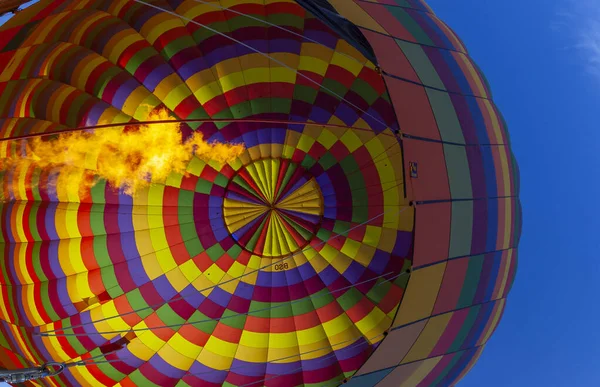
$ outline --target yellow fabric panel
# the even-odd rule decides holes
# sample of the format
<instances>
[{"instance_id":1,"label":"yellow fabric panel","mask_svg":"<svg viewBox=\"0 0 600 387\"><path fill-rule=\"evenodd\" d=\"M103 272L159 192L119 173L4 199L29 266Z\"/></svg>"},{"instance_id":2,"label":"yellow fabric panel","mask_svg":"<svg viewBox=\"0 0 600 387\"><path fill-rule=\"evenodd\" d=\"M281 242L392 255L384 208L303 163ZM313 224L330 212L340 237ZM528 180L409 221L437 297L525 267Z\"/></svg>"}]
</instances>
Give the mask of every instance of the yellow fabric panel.
<instances>
[{"instance_id":1,"label":"yellow fabric panel","mask_svg":"<svg viewBox=\"0 0 600 387\"><path fill-rule=\"evenodd\" d=\"M189 370L193 363L196 357L190 358L187 353L181 351L178 347L173 347L168 343L160 349L157 353L163 360L173 366L183 371Z\"/></svg>"},{"instance_id":2,"label":"yellow fabric panel","mask_svg":"<svg viewBox=\"0 0 600 387\"><path fill-rule=\"evenodd\" d=\"M402 359L401 364L403 364L426 358L429 356L445 330L453 315L453 313L447 313L443 315L432 317L428 322L409 352L404 359Z\"/></svg>"},{"instance_id":3,"label":"yellow fabric panel","mask_svg":"<svg viewBox=\"0 0 600 387\"><path fill-rule=\"evenodd\" d=\"M356 25L384 34L389 35L386 31L354 1L344 0L329 0L329 2L338 12L342 16L346 18Z\"/></svg>"},{"instance_id":4,"label":"yellow fabric panel","mask_svg":"<svg viewBox=\"0 0 600 387\"><path fill-rule=\"evenodd\" d=\"M405 294L396 319L393 324L393 327L401 326L430 316L437 297L446 266L446 261L438 264L413 271L411 274Z\"/></svg>"},{"instance_id":5,"label":"yellow fabric panel","mask_svg":"<svg viewBox=\"0 0 600 387\"><path fill-rule=\"evenodd\" d=\"M442 356L437 357L429 359L422 361L416 371L407 379L399 387L416 387L434 368L439 362L442 358Z\"/></svg>"},{"instance_id":6,"label":"yellow fabric panel","mask_svg":"<svg viewBox=\"0 0 600 387\"><path fill-rule=\"evenodd\" d=\"M95 23L102 19L107 18L105 17L109 16L102 12L96 12L93 14L85 17L85 21L77 24L69 37L69 41L78 46L83 46L82 39L86 36L88 32L90 27Z\"/></svg>"}]
</instances>

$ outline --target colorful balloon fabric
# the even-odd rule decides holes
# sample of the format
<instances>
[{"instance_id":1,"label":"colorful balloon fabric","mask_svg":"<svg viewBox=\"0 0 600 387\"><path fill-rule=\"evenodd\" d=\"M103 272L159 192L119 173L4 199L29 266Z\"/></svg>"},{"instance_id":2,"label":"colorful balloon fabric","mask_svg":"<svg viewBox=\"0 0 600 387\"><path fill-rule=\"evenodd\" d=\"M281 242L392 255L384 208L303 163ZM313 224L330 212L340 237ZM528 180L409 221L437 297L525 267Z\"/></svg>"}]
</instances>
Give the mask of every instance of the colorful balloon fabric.
<instances>
[{"instance_id":1,"label":"colorful balloon fabric","mask_svg":"<svg viewBox=\"0 0 600 387\"><path fill-rule=\"evenodd\" d=\"M185 174L172 174L164 184L155 184L132 197L101 181L87 193L69 189L60 171L7 167L2 173L0 288L0 367L14 370L51 361L70 364L63 374L30 385L69 386L328 386L452 386L473 366L499 322L515 275L521 222L518 169L510 149L506 125L491 98L490 87L456 35L420 0L43 0L16 14L0 28L0 136L7 139L104 124L143 121L149 110L167 109L172 118L180 120L185 137L200 130L208 140L245 144L245 153L226 165L192 158ZM0 141L0 158L20 156L26 140Z\"/></svg>"}]
</instances>

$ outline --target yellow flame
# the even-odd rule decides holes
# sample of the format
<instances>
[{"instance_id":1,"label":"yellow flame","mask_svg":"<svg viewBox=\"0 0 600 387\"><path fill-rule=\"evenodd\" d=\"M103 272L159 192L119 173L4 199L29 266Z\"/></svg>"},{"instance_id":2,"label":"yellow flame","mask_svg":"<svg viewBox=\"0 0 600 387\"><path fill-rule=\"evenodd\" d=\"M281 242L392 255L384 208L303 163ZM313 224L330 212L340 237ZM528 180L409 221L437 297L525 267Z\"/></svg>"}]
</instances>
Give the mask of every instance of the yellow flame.
<instances>
[{"instance_id":1,"label":"yellow flame","mask_svg":"<svg viewBox=\"0 0 600 387\"><path fill-rule=\"evenodd\" d=\"M46 170L58 170L63 178L59 177L57 184L72 192L86 193L97 183L98 179L104 179L111 185L132 196L139 190L153 183L165 183L168 176L172 173L185 174L187 165L194 155L206 162L214 161L222 164L232 161L243 153L245 148L242 144L210 143L204 140L201 133L194 133L187 141L183 142L179 122L141 125L137 130L129 131L109 129L98 130L93 133L76 132L61 134L56 139L45 141L38 136L27 142L27 153L25 157L16 157L0 160L0 167L26 167L33 166ZM163 121L172 119L166 110L149 113L148 121Z\"/></svg>"}]
</instances>

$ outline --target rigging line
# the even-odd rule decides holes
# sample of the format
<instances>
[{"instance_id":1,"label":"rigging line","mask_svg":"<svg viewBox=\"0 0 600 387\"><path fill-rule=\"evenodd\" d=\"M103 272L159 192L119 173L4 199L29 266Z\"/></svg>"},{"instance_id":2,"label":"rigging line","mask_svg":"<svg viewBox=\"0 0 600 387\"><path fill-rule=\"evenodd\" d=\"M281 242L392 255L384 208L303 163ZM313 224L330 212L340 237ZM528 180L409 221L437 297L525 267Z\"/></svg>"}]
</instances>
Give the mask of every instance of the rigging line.
<instances>
[{"instance_id":1,"label":"rigging line","mask_svg":"<svg viewBox=\"0 0 600 387\"><path fill-rule=\"evenodd\" d=\"M379 214L341 233L336 234L321 242L314 246L309 245L302 249L286 257L279 260L274 260L272 263L250 271L241 275L200 290L195 289L194 295L200 293L210 290L235 281L261 271L262 270L268 268L292 258L311 249L325 245L328 242L338 237L346 234L358 228L366 225L372 221L390 213L391 209ZM88 321L88 322L70 326L71 327L50 330L42 333L64 332L65 329L71 329L106 321L117 318L126 316L157 307L189 297L188 295L185 296L181 295L170 300L164 302L151 305L113 316L101 318L102 319ZM411 206L406 206L394 212L398 215L407 210Z\"/></svg>"},{"instance_id":2,"label":"rigging line","mask_svg":"<svg viewBox=\"0 0 600 387\"><path fill-rule=\"evenodd\" d=\"M171 328L177 328L185 326L194 325L211 322L219 321L242 316L248 316L252 314L259 313L293 305L299 303L308 301L308 297L311 300L328 296L383 278L394 272L389 272L367 280L366 280L315 296L308 296L301 299L285 302L281 302L277 305L250 311L243 313L238 313L213 319L208 319L196 321L165 325L141 328L133 328L125 330L113 330L109 331L93 332L93 334L107 335L112 334L135 332L141 332ZM36 335L48 337L70 337L89 336L89 333L58 333L46 334L45 332L39 333L35 332ZM404 275L409 274L409 271L404 271L374 285L373 287L377 287L385 283L391 282Z\"/></svg>"},{"instance_id":3,"label":"rigging line","mask_svg":"<svg viewBox=\"0 0 600 387\"><path fill-rule=\"evenodd\" d=\"M274 27L310 42L321 46L331 50L352 60L365 67L369 60L367 59L363 62L352 56L343 52L335 50L323 43L311 38L279 25L270 22L264 19L259 18L242 12L236 11L235 9L224 7L216 3L213 3L202 0L193 0L196 2L218 9L230 12L265 24Z\"/></svg>"},{"instance_id":4,"label":"rigging line","mask_svg":"<svg viewBox=\"0 0 600 387\"><path fill-rule=\"evenodd\" d=\"M362 338L365 340L360 342L351 344L346 348L350 348L362 345L376 340L382 336L386 336L385 332L367 339L364 335L357 336L332 344L330 343L326 346L303 352L293 355L291 355L261 363L266 365L271 364L277 364L282 361L287 360L294 358L328 349L332 350L336 347ZM209 374L213 374L216 372L225 372L234 371L247 368L254 365L242 365L235 367L230 367L229 369L221 370L214 370L206 371L198 373L189 373L189 375L195 376L199 376ZM332 353L324 356L336 355ZM299 361L303 361L300 358Z\"/></svg>"},{"instance_id":5,"label":"rigging line","mask_svg":"<svg viewBox=\"0 0 600 387\"><path fill-rule=\"evenodd\" d=\"M372 129L336 124L311 122L307 122L288 120L260 119L249 118L235 119L228 119L187 119L165 120L143 121L136 121L94 125L72 128L51 132L36 133L0 138L0 143L5 142L20 140L38 137L43 137L75 132L91 130L117 128L124 126L137 126L159 124L184 123L257 123L269 124L290 125L320 126L329 128L348 129L373 132ZM383 133L383 130L380 134L392 137L394 135L390 133ZM385 124L386 128L389 127Z\"/></svg>"},{"instance_id":6,"label":"rigging line","mask_svg":"<svg viewBox=\"0 0 600 387\"><path fill-rule=\"evenodd\" d=\"M222 32L207 26L194 20L178 14L177 13L149 3L141 0L132 0L138 3L172 15L193 24L197 25L245 47L246 48L257 53L282 66L294 72L299 76L314 84L320 88L330 93L359 111L370 117L387 128L388 125L376 117L356 105L337 93L290 66L279 60L251 46L228 35Z\"/></svg>"},{"instance_id":7,"label":"rigging line","mask_svg":"<svg viewBox=\"0 0 600 387\"><path fill-rule=\"evenodd\" d=\"M383 336L387 335L384 333L366 339L362 334L349 339L315 349L292 355L268 361L260 364L277 364L282 361L316 352L328 349L332 350L336 347L363 338L363 341L355 342L344 348L351 349L356 348L374 341ZM249 367L253 367L253 365L242 365L233 367L223 370L213 370L196 373L188 373L182 377L191 376L200 376L209 374L213 374L217 372L226 372L235 371L248 368ZM84 366L98 364L122 362L124 361L121 359L107 359L101 361L79 362L81 361L69 363L65 366L70 368L71 367ZM335 352L322 356L322 359L327 359L336 356ZM108 354L103 354L96 357L106 356ZM251 385L262 381L258 381L247 385Z\"/></svg>"},{"instance_id":8,"label":"rigging line","mask_svg":"<svg viewBox=\"0 0 600 387\"><path fill-rule=\"evenodd\" d=\"M92 356L88 358L79 360L77 361L72 361L68 363L64 363L65 367L69 368L77 366L82 365L81 363L92 363L96 361L94 360L100 358L104 358L107 356L119 351L119 350L123 348L118 348L118 349L111 351L107 353L102 353L98 355ZM79 357L83 356L84 355L80 355Z\"/></svg>"}]
</instances>

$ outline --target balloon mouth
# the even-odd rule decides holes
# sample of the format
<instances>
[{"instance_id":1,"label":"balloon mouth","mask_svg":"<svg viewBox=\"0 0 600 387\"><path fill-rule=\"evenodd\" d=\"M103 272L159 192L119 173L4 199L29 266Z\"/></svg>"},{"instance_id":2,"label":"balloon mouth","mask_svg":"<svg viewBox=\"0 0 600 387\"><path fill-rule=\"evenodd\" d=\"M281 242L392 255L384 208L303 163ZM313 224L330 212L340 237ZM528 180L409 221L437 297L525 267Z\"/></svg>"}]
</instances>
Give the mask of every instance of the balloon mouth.
<instances>
[{"instance_id":1,"label":"balloon mouth","mask_svg":"<svg viewBox=\"0 0 600 387\"><path fill-rule=\"evenodd\" d=\"M223 202L223 215L225 224L229 233L240 246L251 253L263 257L274 258L288 256L299 252L313 240L320 227L324 212L323 196L317 180L300 165L290 160L277 158L268 158L255 161L240 168L230 181L226 189Z\"/></svg>"}]
</instances>

